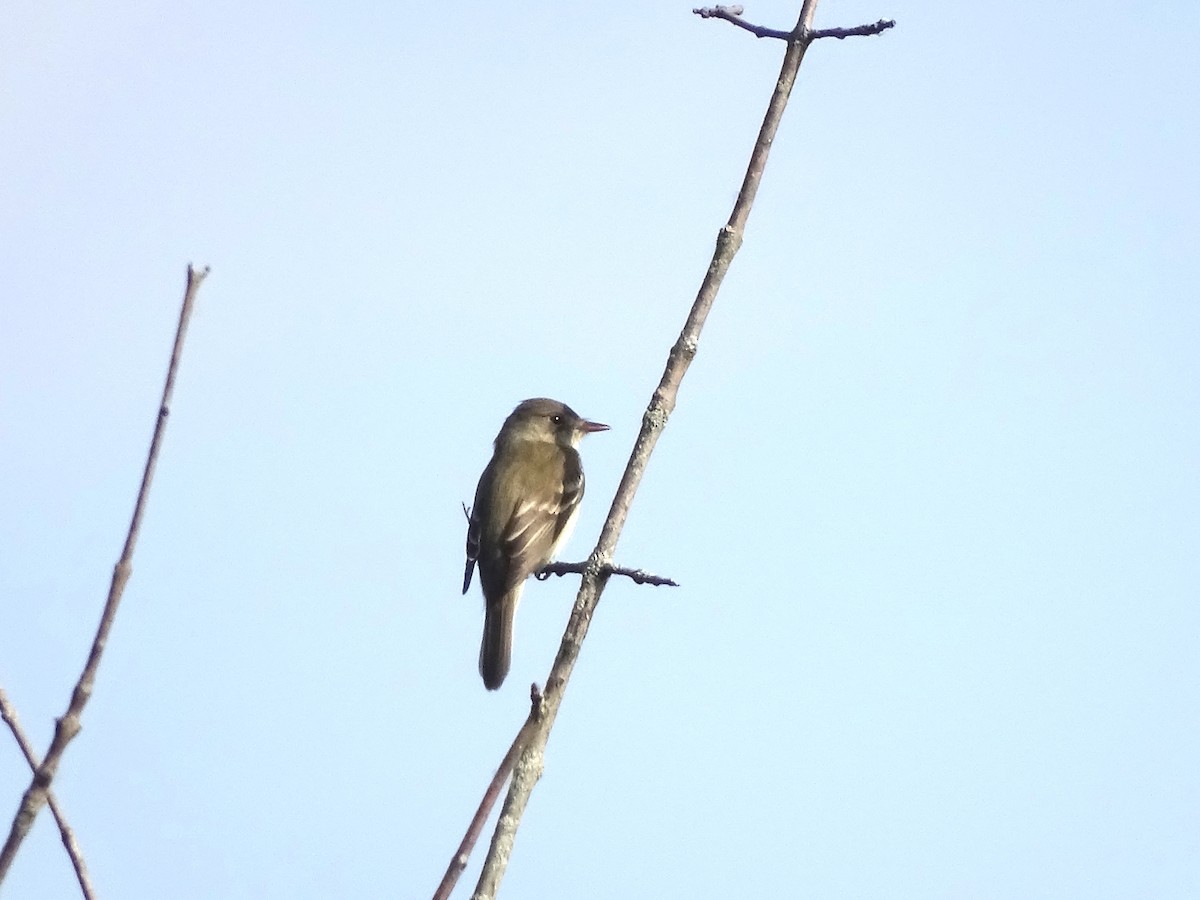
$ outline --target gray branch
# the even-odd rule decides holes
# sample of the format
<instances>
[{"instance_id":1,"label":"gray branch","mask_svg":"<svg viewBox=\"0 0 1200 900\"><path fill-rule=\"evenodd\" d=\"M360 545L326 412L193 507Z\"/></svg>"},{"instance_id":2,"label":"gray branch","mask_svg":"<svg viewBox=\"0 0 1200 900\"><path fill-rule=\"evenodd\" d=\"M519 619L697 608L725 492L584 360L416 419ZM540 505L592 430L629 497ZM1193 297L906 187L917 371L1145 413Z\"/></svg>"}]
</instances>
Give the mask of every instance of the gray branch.
<instances>
[{"instance_id":1,"label":"gray branch","mask_svg":"<svg viewBox=\"0 0 1200 900\"><path fill-rule=\"evenodd\" d=\"M533 728L542 715L542 694L536 684L531 686L531 709L526 721L514 739L488 787L460 845L452 859L442 880L433 896L433 900L448 900L462 872L502 789L513 769L519 754Z\"/></svg>"},{"instance_id":2,"label":"gray branch","mask_svg":"<svg viewBox=\"0 0 1200 900\"><path fill-rule=\"evenodd\" d=\"M61 840L71 862L85 900L96 900L96 895L85 862L74 833L54 793L47 788L47 802L58 826ZM32 745L20 724L18 717L4 690L0 687L0 717L12 732L31 770L36 773L39 767L39 762Z\"/></svg>"},{"instance_id":3,"label":"gray branch","mask_svg":"<svg viewBox=\"0 0 1200 900\"><path fill-rule=\"evenodd\" d=\"M692 9L693 14L705 19L713 18L726 21L760 38L769 38L792 42L797 41L809 42L823 38L831 38L843 39L853 36L869 36L878 34L895 26L895 20L880 20L875 23L848 28L836 28L811 30L798 24L796 28L786 31L755 25L741 18L745 8L741 6L717 6Z\"/></svg>"},{"instance_id":4,"label":"gray branch","mask_svg":"<svg viewBox=\"0 0 1200 900\"><path fill-rule=\"evenodd\" d=\"M76 683L66 712L56 722L55 732L47 753L35 770L30 784L25 792L0 855L0 884L4 880L23 841L49 795L50 786L67 745L81 731L81 714L92 694L97 670L126 585L132 573L132 560L162 443L187 329L198 290L209 270L197 271L189 264L183 302L156 422L134 510L121 555L114 569L105 606L83 670Z\"/></svg>"},{"instance_id":5,"label":"gray branch","mask_svg":"<svg viewBox=\"0 0 1200 900\"><path fill-rule=\"evenodd\" d=\"M652 574L640 569L635 569L614 565L606 565L601 567L600 575L605 578L615 575L627 577L637 584L648 584L656 586L678 586L677 582L670 578ZM583 575L587 574L588 562L569 563L555 562L547 565L534 576L539 580L545 580L552 576L561 576L569 574L576 574Z\"/></svg>"},{"instance_id":6,"label":"gray branch","mask_svg":"<svg viewBox=\"0 0 1200 900\"><path fill-rule=\"evenodd\" d=\"M512 778L473 897L477 900L492 900L495 896L513 848L516 832L533 790L543 771L545 746L563 699L565 690L602 593L618 540L650 457L676 403L679 386L697 351L699 338L727 270L740 247L746 224L765 169L766 163L804 55L815 36L811 28L817 0L804 0L796 26L787 34L787 50L738 195L727 224L719 231L713 256L677 341L669 352L664 372L643 416L642 424L597 544L583 569L581 584L561 645L546 681L540 718L534 723L515 764ZM712 10L696 14L735 21L736 15L727 9L723 13ZM753 31L755 27L738 21L734 23ZM763 33L780 38L783 34Z\"/></svg>"}]
</instances>

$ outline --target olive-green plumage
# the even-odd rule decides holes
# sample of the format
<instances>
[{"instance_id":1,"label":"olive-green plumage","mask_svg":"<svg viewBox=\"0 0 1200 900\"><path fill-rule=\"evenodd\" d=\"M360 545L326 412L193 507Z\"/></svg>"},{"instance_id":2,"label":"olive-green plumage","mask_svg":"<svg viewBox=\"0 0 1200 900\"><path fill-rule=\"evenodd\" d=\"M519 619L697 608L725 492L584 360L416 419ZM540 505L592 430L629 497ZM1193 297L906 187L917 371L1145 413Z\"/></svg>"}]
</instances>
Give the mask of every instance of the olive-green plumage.
<instances>
[{"instance_id":1,"label":"olive-green plumage","mask_svg":"<svg viewBox=\"0 0 1200 900\"><path fill-rule=\"evenodd\" d=\"M584 478L577 445L586 433L605 430L607 426L584 420L563 403L539 397L519 404L506 420L494 443L494 454L479 480L468 528L463 593L467 592L477 563L485 602L485 622L479 662L480 672L489 691L499 687L510 669L513 621L525 580L546 565L568 538L575 522L584 490Z\"/></svg>"}]
</instances>

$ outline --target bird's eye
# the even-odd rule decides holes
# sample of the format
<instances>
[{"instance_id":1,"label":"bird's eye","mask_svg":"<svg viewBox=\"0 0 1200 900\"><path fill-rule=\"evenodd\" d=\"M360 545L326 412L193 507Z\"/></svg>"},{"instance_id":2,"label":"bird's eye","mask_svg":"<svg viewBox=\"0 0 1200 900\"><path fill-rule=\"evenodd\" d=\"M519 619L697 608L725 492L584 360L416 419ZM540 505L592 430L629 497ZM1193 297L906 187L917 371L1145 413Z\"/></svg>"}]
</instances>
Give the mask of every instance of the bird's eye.
<instances>
[{"instance_id":1,"label":"bird's eye","mask_svg":"<svg viewBox=\"0 0 1200 900\"><path fill-rule=\"evenodd\" d=\"M556 414L550 417L553 424L557 425L562 423L562 415Z\"/></svg>"}]
</instances>

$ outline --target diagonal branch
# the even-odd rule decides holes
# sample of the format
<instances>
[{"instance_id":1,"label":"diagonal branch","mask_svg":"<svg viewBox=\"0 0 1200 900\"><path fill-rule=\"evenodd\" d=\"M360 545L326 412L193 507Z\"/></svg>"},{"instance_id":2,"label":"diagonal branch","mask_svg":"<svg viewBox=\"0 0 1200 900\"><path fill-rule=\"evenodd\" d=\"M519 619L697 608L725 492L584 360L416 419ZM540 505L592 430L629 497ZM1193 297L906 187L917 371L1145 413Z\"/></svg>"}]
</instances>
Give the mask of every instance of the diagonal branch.
<instances>
[{"instance_id":1,"label":"diagonal branch","mask_svg":"<svg viewBox=\"0 0 1200 900\"><path fill-rule=\"evenodd\" d=\"M80 716L93 691L95 677L125 587L132 573L132 560L164 434L185 337L198 290L209 270L197 271L189 264L184 297L155 427L131 521L121 555L114 569L107 600L84 668L75 686L66 713L57 720L54 736L45 757L37 768L21 802L0 855L0 883L4 880L21 845L42 806L46 804L50 786L67 745L81 730Z\"/></svg>"},{"instance_id":2,"label":"diagonal branch","mask_svg":"<svg viewBox=\"0 0 1200 900\"><path fill-rule=\"evenodd\" d=\"M534 787L543 770L545 746L563 699L565 689L607 580L612 558L629 510L654 447L676 403L679 386L696 353L701 332L731 261L740 247L746 225L772 145L802 61L814 35L811 26L818 0L804 0L796 26L787 34L787 50L737 198L728 221L718 235L713 257L679 336L669 354L664 372L643 416L642 425L597 544L586 565L577 598L561 644L545 685L542 716L533 728L515 763L512 779L474 895L475 900L493 900L513 849L516 832ZM733 21L729 15L708 15Z\"/></svg>"},{"instance_id":3,"label":"diagonal branch","mask_svg":"<svg viewBox=\"0 0 1200 900\"><path fill-rule=\"evenodd\" d=\"M525 722L514 739L488 787L468 828L466 833L434 895L432 900L448 900L467 862L480 834L530 732L541 716L542 696L535 683L531 688L531 710Z\"/></svg>"},{"instance_id":4,"label":"diagonal branch","mask_svg":"<svg viewBox=\"0 0 1200 900\"><path fill-rule=\"evenodd\" d=\"M61 840L74 868L81 892L86 900L95 900L96 896L84 859L73 832L53 792L47 790L47 802L59 828ZM36 754L20 723L15 710L8 699L6 692L0 687L0 719L6 723L12 732L30 768L36 773L39 765Z\"/></svg>"}]
</instances>

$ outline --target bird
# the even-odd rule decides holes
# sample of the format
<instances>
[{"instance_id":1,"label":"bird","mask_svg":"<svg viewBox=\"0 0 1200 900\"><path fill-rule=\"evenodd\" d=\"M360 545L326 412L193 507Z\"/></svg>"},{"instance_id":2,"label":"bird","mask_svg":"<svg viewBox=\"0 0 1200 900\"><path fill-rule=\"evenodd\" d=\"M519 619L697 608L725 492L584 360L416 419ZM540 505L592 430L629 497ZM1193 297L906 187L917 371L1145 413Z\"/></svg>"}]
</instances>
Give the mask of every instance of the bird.
<instances>
[{"instance_id":1,"label":"bird","mask_svg":"<svg viewBox=\"0 0 1200 900\"><path fill-rule=\"evenodd\" d=\"M577 446L585 435L609 430L609 426L584 419L564 403L546 398L522 400L506 419L494 442L494 454L480 477L469 516L463 594L468 592L477 563L485 602L485 618L478 667L487 690L500 688L510 668L514 617L526 579L542 569L566 542L574 528L586 484Z\"/></svg>"}]
</instances>

